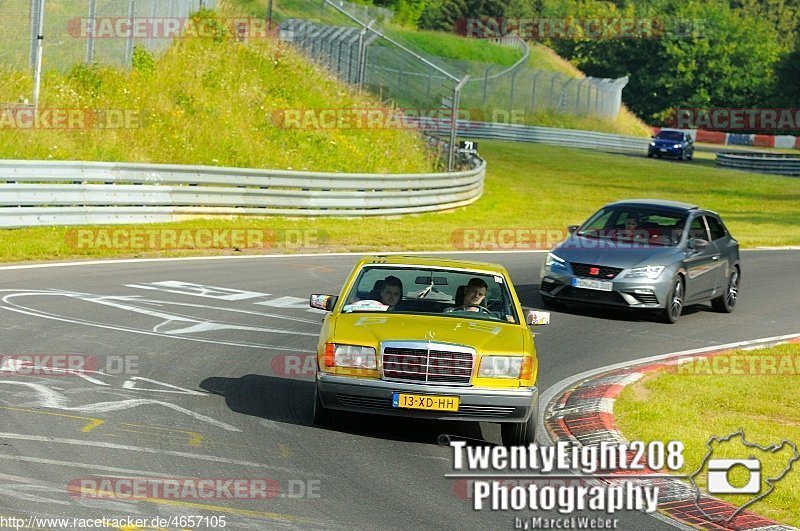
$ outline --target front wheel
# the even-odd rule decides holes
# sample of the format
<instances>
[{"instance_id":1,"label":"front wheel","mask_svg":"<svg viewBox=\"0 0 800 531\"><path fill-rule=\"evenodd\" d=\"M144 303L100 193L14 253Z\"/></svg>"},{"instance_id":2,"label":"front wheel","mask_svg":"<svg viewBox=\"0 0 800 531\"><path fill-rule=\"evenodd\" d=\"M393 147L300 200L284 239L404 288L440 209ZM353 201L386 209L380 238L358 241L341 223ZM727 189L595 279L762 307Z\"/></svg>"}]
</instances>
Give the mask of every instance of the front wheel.
<instances>
[{"instance_id":1,"label":"front wheel","mask_svg":"<svg viewBox=\"0 0 800 531\"><path fill-rule=\"evenodd\" d=\"M682 313L684 297L684 285L681 276L677 276L673 279L671 287L668 293L666 306L660 316L662 321L671 324L676 322Z\"/></svg>"},{"instance_id":2,"label":"front wheel","mask_svg":"<svg viewBox=\"0 0 800 531\"><path fill-rule=\"evenodd\" d=\"M501 423L501 433L502 441L505 446L516 446L527 445L535 442L537 415L535 408L527 421L519 423Z\"/></svg>"},{"instance_id":3,"label":"front wheel","mask_svg":"<svg viewBox=\"0 0 800 531\"><path fill-rule=\"evenodd\" d=\"M726 291L723 295L711 300L712 307L715 311L723 313L730 313L733 311L738 299L740 283L740 276L738 267L734 267L730 275Z\"/></svg>"}]
</instances>

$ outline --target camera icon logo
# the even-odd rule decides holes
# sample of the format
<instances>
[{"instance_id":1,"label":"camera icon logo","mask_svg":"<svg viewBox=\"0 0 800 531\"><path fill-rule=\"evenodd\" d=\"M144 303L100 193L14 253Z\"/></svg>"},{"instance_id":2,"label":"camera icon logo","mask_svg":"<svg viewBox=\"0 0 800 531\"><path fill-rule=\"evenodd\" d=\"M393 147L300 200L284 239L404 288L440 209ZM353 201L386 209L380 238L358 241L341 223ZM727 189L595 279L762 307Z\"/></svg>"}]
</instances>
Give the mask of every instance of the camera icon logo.
<instances>
[{"instance_id":1,"label":"camera icon logo","mask_svg":"<svg viewBox=\"0 0 800 531\"><path fill-rule=\"evenodd\" d=\"M696 471L688 476L694 495L695 506L708 522L729 524L736 528L733 521L743 510L772 493L776 485L792 470L794 463L800 460L800 453L794 443L787 440L765 446L750 442L745 437L744 430L740 429L724 437L713 436L706 442L707 452ZM743 495L743 501L735 503L736 509L723 513L705 511L710 495ZM707 478L707 494L703 493L696 481L704 476Z\"/></svg>"},{"instance_id":2,"label":"camera icon logo","mask_svg":"<svg viewBox=\"0 0 800 531\"><path fill-rule=\"evenodd\" d=\"M754 458L750 459L710 459L707 466L708 470L707 479L708 477L707 488L709 493L714 494L757 494L761 489L761 462ZM738 468L743 468L749 471L749 478L746 484L740 487L736 487L731 480L731 473Z\"/></svg>"}]
</instances>

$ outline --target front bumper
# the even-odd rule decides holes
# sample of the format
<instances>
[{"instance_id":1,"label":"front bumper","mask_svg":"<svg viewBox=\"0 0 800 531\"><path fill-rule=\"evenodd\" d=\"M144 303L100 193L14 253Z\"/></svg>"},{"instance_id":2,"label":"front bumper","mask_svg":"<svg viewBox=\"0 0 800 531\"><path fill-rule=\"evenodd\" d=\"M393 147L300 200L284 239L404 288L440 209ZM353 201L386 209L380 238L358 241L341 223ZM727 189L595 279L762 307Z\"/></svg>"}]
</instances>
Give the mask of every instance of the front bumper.
<instances>
[{"instance_id":1,"label":"front bumper","mask_svg":"<svg viewBox=\"0 0 800 531\"><path fill-rule=\"evenodd\" d=\"M650 146L648 149L648 155L670 156L675 157L680 157L685 148L664 147L656 146Z\"/></svg>"},{"instance_id":2,"label":"front bumper","mask_svg":"<svg viewBox=\"0 0 800 531\"><path fill-rule=\"evenodd\" d=\"M530 388L499 389L407 383L333 375L321 372L317 372L317 389L323 406L333 409L366 413L441 420L455 420L485 422L523 422L538 411L538 390L535 386ZM392 392L414 393L418 394L458 396L460 400L459 411L432 411L396 408L392 406Z\"/></svg>"},{"instance_id":3,"label":"front bumper","mask_svg":"<svg viewBox=\"0 0 800 531\"><path fill-rule=\"evenodd\" d=\"M670 287L669 277L666 271L656 280L646 279L626 279L617 277L611 280L613 284L612 291L603 291L573 287L571 283L573 278L579 278L570 274L563 274L547 271L542 277L540 285L540 294L561 301L568 301L634 309L662 309L666 306L667 293Z\"/></svg>"}]
</instances>

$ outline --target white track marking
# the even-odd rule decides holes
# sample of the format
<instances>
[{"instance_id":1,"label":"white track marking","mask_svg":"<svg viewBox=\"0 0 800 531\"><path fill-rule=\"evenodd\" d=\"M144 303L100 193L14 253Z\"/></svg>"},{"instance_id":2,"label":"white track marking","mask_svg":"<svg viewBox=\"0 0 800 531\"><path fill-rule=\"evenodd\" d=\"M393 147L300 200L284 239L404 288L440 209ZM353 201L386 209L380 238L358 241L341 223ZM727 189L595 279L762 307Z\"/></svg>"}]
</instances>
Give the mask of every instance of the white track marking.
<instances>
[{"instance_id":1,"label":"white track marking","mask_svg":"<svg viewBox=\"0 0 800 531\"><path fill-rule=\"evenodd\" d=\"M232 260L319 258L333 257L405 255L464 255L493 254L538 254L550 252L547 250L470 250L468 251L396 251L380 252L382 251L366 252L318 253L267 255L243 255L209 256L162 258L131 259L89 260L74 262L64 262L33 264L25 264L0 266L0 271L49 268L58 267L75 267L101 265L130 264L161 262ZM742 252L747 252L795 250L794 247L760 247L752 249L742 249Z\"/></svg>"},{"instance_id":2,"label":"white track marking","mask_svg":"<svg viewBox=\"0 0 800 531\"><path fill-rule=\"evenodd\" d=\"M134 376L124 382L122 387L126 389L159 392L184 394L206 396L210 394L208 393L188 389L174 385L143 377L136 377ZM169 388L170 389L156 389L136 387L136 381L142 381Z\"/></svg>"},{"instance_id":3,"label":"white track marking","mask_svg":"<svg viewBox=\"0 0 800 531\"><path fill-rule=\"evenodd\" d=\"M0 459L5 459L15 461L19 461L50 465L93 470L137 476L144 476L163 477L165 472L154 472L123 468L106 466L97 464L81 463L70 461L64 461L18 455L0 454ZM170 474L171 478L179 479L183 477L178 475ZM4 474L0 474L0 478L7 479ZM20 478L21 481L31 482L24 478Z\"/></svg>"},{"instance_id":4,"label":"white track marking","mask_svg":"<svg viewBox=\"0 0 800 531\"><path fill-rule=\"evenodd\" d=\"M330 475L322 474L315 470L312 474L293 468L282 467L249 461L225 458L218 456L145 447L112 443L105 441L95 441L23 434L0 432L0 439L15 440L89 447L97 447L103 449L114 450L131 451L161 455L167 455L220 463L249 467L260 468L295 474L313 475L315 477L330 478Z\"/></svg>"},{"instance_id":5,"label":"white track marking","mask_svg":"<svg viewBox=\"0 0 800 531\"><path fill-rule=\"evenodd\" d=\"M73 412L86 413L104 413L129 409L143 405L160 405L223 429L232 432L241 432L241 430L231 425L171 403L153 399L130 399L108 402L101 402L79 406L67 406L67 396L40 384L26 382L8 381L0 380L0 384L16 385L26 387L33 390L39 394L40 400L34 406Z\"/></svg>"},{"instance_id":6,"label":"white track marking","mask_svg":"<svg viewBox=\"0 0 800 531\"><path fill-rule=\"evenodd\" d=\"M270 294L213 286L209 286L179 281L172 280L168 281L162 281L145 284L126 284L126 287L149 290L154 290L184 295L209 298L228 301L235 301L256 298L262 298L270 296Z\"/></svg>"},{"instance_id":7,"label":"white track marking","mask_svg":"<svg viewBox=\"0 0 800 531\"><path fill-rule=\"evenodd\" d=\"M30 291L21 293L17 290L0 290L15 292L3 297L2 301L9 305L0 307L6 310L26 315L75 324L79 324L112 330L176 339L206 343L252 348L274 350L279 350L283 352L296 352L307 353L307 349L303 349L277 345L257 344L227 341L168 334L95 322L81 319L68 318L36 310L10 302L11 299L21 296L50 295L69 295L64 293L49 291L40 292ZM280 334L301 335L308 335L309 333L280 330ZM319 334L309 334L317 338Z\"/></svg>"}]
</instances>

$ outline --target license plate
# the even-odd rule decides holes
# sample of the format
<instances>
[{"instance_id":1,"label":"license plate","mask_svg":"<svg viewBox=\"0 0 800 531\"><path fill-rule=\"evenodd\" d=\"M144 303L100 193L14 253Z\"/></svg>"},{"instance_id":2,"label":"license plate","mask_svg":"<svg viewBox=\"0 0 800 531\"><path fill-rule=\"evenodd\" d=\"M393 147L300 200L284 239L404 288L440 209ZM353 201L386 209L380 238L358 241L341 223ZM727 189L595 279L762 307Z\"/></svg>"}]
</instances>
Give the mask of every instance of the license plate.
<instances>
[{"instance_id":1,"label":"license plate","mask_svg":"<svg viewBox=\"0 0 800 531\"><path fill-rule=\"evenodd\" d=\"M396 392L393 395L393 407L400 408L429 410L446 411L458 411L459 401L459 396L439 396L408 394Z\"/></svg>"},{"instance_id":2,"label":"license plate","mask_svg":"<svg viewBox=\"0 0 800 531\"><path fill-rule=\"evenodd\" d=\"M613 283L611 282L591 279L577 278L572 278L572 285L573 287L589 289L603 291L612 291L613 287Z\"/></svg>"},{"instance_id":3,"label":"license plate","mask_svg":"<svg viewBox=\"0 0 800 531\"><path fill-rule=\"evenodd\" d=\"M660 148L661 153L662 152L666 152L668 150L665 148Z\"/></svg>"}]
</instances>

